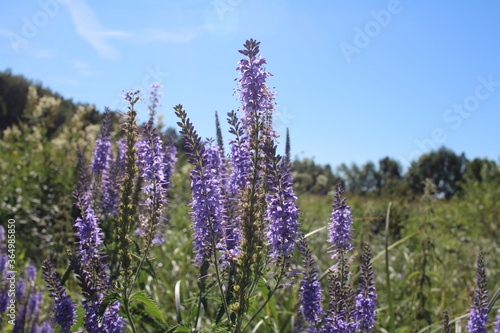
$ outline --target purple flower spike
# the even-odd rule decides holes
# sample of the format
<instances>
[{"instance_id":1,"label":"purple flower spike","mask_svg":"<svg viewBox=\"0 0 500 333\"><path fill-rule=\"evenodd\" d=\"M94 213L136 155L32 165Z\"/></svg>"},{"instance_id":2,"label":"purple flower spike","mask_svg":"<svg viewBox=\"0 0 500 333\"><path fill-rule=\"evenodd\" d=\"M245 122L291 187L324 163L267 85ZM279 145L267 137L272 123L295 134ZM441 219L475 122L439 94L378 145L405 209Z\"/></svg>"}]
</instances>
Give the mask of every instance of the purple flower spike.
<instances>
[{"instance_id":1,"label":"purple flower spike","mask_svg":"<svg viewBox=\"0 0 500 333\"><path fill-rule=\"evenodd\" d=\"M470 333L486 333L486 326L488 318L488 310L487 306L488 302L488 294L487 285L486 272L484 264L484 259L482 253L479 253L477 261L477 288L475 291L474 304L475 305L471 306L470 317L467 327Z\"/></svg>"},{"instance_id":2,"label":"purple flower spike","mask_svg":"<svg viewBox=\"0 0 500 333\"><path fill-rule=\"evenodd\" d=\"M120 303L121 302L117 301L110 306L106 309L104 316L103 324L103 328L105 328L105 333L122 333L124 330L124 325L123 318L119 315Z\"/></svg>"},{"instance_id":3,"label":"purple flower spike","mask_svg":"<svg viewBox=\"0 0 500 333\"><path fill-rule=\"evenodd\" d=\"M370 249L367 243L363 243L363 248L364 252L362 256L362 261L359 287L357 297L356 295L355 315L355 319L358 324L358 332L372 332L376 315L375 311L377 295L376 294L376 290L374 286L374 282L373 271L371 263L371 256Z\"/></svg>"},{"instance_id":4,"label":"purple flower spike","mask_svg":"<svg viewBox=\"0 0 500 333\"><path fill-rule=\"evenodd\" d=\"M107 109L103 119L103 121L100 134L99 134L94 152L94 156L93 160L91 164L91 170L95 177L100 180L103 174L109 167L109 161L111 153L111 140L112 120L112 116L111 112Z\"/></svg>"},{"instance_id":5,"label":"purple flower spike","mask_svg":"<svg viewBox=\"0 0 500 333\"><path fill-rule=\"evenodd\" d=\"M212 246L215 245L218 247L220 242L223 238L223 225L224 205L218 181L208 169L200 170L195 169L190 172L191 182L192 198L191 205L192 209L194 246L196 254L196 261L203 264L203 261L208 260L214 255Z\"/></svg>"},{"instance_id":6,"label":"purple flower spike","mask_svg":"<svg viewBox=\"0 0 500 333\"><path fill-rule=\"evenodd\" d=\"M146 208L146 213L140 216L141 224L138 233L142 235L146 235L151 232L153 233L152 238L158 242L163 244L163 238L160 232L163 228L162 220L163 216L162 209L166 203L166 187L167 181L164 174L165 165L164 160L165 159L162 140L153 125L151 120L143 128L143 138L138 142L137 159L140 174L143 178L145 184L142 188L147 197L145 204Z\"/></svg>"},{"instance_id":7,"label":"purple flower spike","mask_svg":"<svg viewBox=\"0 0 500 333\"><path fill-rule=\"evenodd\" d=\"M159 106L161 106L160 102L161 100L161 93L159 90L164 87L161 84L157 83L152 83L151 86L150 97L149 99L150 103L148 107L149 111L150 119L150 121L154 122L154 116L156 115L156 111Z\"/></svg>"},{"instance_id":8,"label":"purple flower spike","mask_svg":"<svg viewBox=\"0 0 500 333\"><path fill-rule=\"evenodd\" d=\"M248 59L243 59L239 61L237 70L241 72L239 83L240 87L237 91L242 102L242 108L243 113L242 121L244 126L249 134L254 131L254 127L262 124L266 124L263 129L263 135L266 136L273 134L271 123L272 113L274 109L274 94L266 84L266 79L272 75L265 71L266 60L258 55L260 42L250 39L244 45L245 49L238 51L248 57Z\"/></svg>"},{"instance_id":9,"label":"purple flower spike","mask_svg":"<svg viewBox=\"0 0 500 333\"><path fill-rule=\"evenodd\" d=\"M60 333L69 333L71 326L75 323L76 315L75 305L68 294L66 294L65 289L60 283L59 277L57 275L53 270L51 262L49 260L45 260L42 264L42 270L44 279L50 292L50 296L54 298L54 322L61 327Z\"/></svg>"},{"instance_id":10,"label":"purple flower spike","mask_svg":"<svg viewBox=\"0 0 500 333\"><path fill-rule=\"evenodd\" d=\"M303 257L304 277L300 282L299 299L301 310L306 320L309 324L311 328L318 322L323 314L323 310L321 305L322 299L322 288L317 276L316 264L312 256L312 254L306 241L302 236L299 243Z\"/></svg>"},{"instance_id":11,"label":"purple flower spike","mask_svg":"<svg viewBox=\"0 0 500 333\"><path fill-rule=\"evenodd\" d=\"M33 281L35 280L37 276L37 272L36 268L32 263L28 264L27 269L26 267L27 278L29 281Z\"/></svg>"},{"instance_id":12,"label":"purple flower spike","mask_svg":"<svg viewBox=\"0 0 500 333\"><path fill-rule=\"evenodd\" d=\"M251 155L250 150L249 141L234 111L228 113L228 121L231 127L229 132L235 135L235 139L230 141L231 151L230 160L231 172L228 187L228 192L231 197L236 197L239 192L250 183L248 179L252 168Z\"/></svg>"},{"instance_id":13,"label":"purple flower spike","mask_svg":"<svg viewBox=\"0 0 500 333\"><path fill-rule=\"evenodd\" d=\"M78 251L83 262L88 263L93 259L99 257L99 248L102 243L102 234L98 224L98 220L95 216L94 210L92 208L88 198L83 199L83 208L82 206L83 217L76 218L75 226L77 230L76 234L78 238Z\"/></svg>"},{"instance_id":14,"label":"purple flower spike","mask_svg":"<svg viewBox=\"0 0 500 333\"><path fill-rule=\"evenodd\" d=\"M329 235L328 240L331 244L332 252L332 259L338 259L342 255L353 249L351 242L352 238L351 230L352 222L350 207L346 205L346 198L341 198L344 192L341 184L339 183L336 188L335 200L333 205L333 209L331 215L331 221L329 225Z\"/></svg>"},{"instance_id":15,"label":"purple flower spike","mask_svg":"<svg viewBox=\"0 0 500 333\"><path fill-rule=\"evenodd\" d=\"M271 257L275 258L282 256L285 258L289 257L295 248L295 243L299 227L298 222L298 208L295 202L297 198L293 192L291 175L282 163L282 159L279 155L275 157L276 151L276 147L271 147L268 153L268 169L270 174L268 177L268 184L271 194L266 195L267 208L266 215L268 222L268 229L267 234L272 250Z\"/></svg>"},{"instance_id":16,"label":"purple flower spike","mask_svg":"<svg viewBox=\"0 0 500 333\"><path fill-rule=\"evenodd\" d=\"M494 325L495 329L494 332L496 333L500 333L500 310L499 308L497 315Z\"/></svg>"},{"instance_id":17,"label":"purple flower spike","mask_svg":"<svg viewBox=\"0 0 500 333\"><path fill-rule=\"evenodd\" d=\"M200 264L210 260L215 254L214 252L215 248L220 248L221 242L224 238L223 227L223 223L225 211L223 198L220 181L217 177L215 170L208 167L212 162L209 161L209 154L206 152L207 148L202 143L201 139L195 130L192 124L187 117L187 113L182 108L182 104L174 107L176 114L181 120L178 124L182 129L180 133L184 136L186 150L189 162L194 165L194 169L190 173L192 198L190 206L192 210L191 214L193 221L193 235L194 251L196 254L196 262Z\"/></svg>"}]
</instances>

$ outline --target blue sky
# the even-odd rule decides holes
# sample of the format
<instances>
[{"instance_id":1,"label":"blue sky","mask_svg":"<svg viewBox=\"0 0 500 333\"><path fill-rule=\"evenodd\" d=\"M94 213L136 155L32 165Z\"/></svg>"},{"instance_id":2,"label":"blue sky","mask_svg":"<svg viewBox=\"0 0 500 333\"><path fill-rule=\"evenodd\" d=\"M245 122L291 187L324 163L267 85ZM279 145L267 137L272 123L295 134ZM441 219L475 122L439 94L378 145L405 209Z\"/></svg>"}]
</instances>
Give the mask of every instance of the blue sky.
<instances>
[{"instance_id":1,"label":"blue sky","mask_svg":"<svg viewBox=\"0 0 500 333\"><path fill-rule=\"evenodd\" d=\"M319 1L253 0L153 0L149 1L41 0L2 2L0 13L0 70L10 68L14 74L22 74L78 102L94 104L100 111L105 107L124 108L120 96L124 90L140 88L144 90L154 81L164 85L161 112L167 125L175 126L172 106L182 103L200 134L205 137L214 137L214 111L224 120L227 112L238 107L238 102L233 94L238 74L235 70L241 56L237 51L248 38L261 40L261 53L268 61L267 70L274 75L268 82L277 92L276 128L280 131L290 128L293 156L313 158L318 163L336 166L343 162L360 164L389 156L397 159L405 166L421 154L444 145L470 158L487 157L499 162L500 152L500 2L495 0L472 1L348 0Z\"/></svg>"}]
</instances>

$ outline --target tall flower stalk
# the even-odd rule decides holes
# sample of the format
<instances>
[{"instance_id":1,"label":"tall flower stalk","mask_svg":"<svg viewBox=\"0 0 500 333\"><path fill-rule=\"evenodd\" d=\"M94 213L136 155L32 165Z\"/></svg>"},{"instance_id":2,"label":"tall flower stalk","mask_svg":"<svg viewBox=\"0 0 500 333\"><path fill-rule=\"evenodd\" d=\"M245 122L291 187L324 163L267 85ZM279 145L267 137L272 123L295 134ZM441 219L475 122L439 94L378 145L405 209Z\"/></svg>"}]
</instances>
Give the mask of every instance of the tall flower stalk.
<instances>
[{"instance_id":1,"label":"tall flower stalk","mask_svg":"<svg viewBox=\"0 0 500 333\"><path fill-rule=\"evenodd\" d=\"M470 316L467 328L470 333L486 333L486 326L488 319L488 313L489 309L487 308L488 302L488 296L487 283L486 272L484 264L484 259L482 253L479 253L477 260L477 286L475 291L475 295L473 299L474 304L471 307Z\"/></svg>"},{"instance_id":2,"label":"tall flower stalk","mask_svg":"<svg viewBox=\"0 0 500 333\"><path fill-rule=\"evenodd\" d=\"M264 271L265 254L264 250L265 244L265 212L266 160L264 148L273 135L272 126L272 113L274 109L274 94L266 83L266 79L271 75L263 69L267 61L259 56L259 46L260 42L250 39L244 45L244 49L239 52L247 57L239 62L238 70L240 71L239 87L237 91L241 101L240 109L242 113L241 119L245 135L248 139L251 167L248 173L248 185L243 189L241 199L244 204L241 211L241 253L237 266L235 294L237 300L236 313L236 333L241 329L244 316L248 309L249 299Z\"/></svg>"},{"instance_id":3,"label":"tall flower stalk","mask_svg":"<svg viewBox=\"0 0 500 333\"><path fill-rule=\"evenodd\" d=\"M174 108L177 116L180 120L177 124L182 128L180 133L184 136L186 152L189 162L195 167L190 173L192 197L191 203L193 226L193 242L196 263L200 266L200 294L195 326L197 325L201 303L205 287L204 280L207 274L209 265L213 265L217 282L221 295L224 295L222 276L218 260L218 251L223 245L224 236L223 223L225 211L220 181L217 177L217 170L214 166L214 162L211 158L189 119L186 112L182 109L182 105L178 105ZM228 319L230 318L228 306L225 302L226 298L222 297L224 303L223 307Z\"/></svg>"},{"instance_id":4,"label":"tall flower stalk","mask_svg":"<svg viewBox=\"0 0 500 333\"><path fill-rule=\"evenodd\" d=\"M43 276L50 294L50 296L54 298L54 322L61 327L60 333L69 333L71 328L76 320L76 312L75 305L70 296L66 293L65 289L61 284L60 279L54 271L50 260L45 260L42 264Z\"/></svg>"},{"instance_id":5,"label":"tall flower stalk","mask_svg":"<svg viewBox=\"0 0 500 333\"><path fill-rule=\"evenodd\" d=\"M376 317L376 313L375 309L377 296L374 284L373 268L371 262L371 253L368 243L364 242L363 245L363 253L361 259L361 269L360 280L355 307L354 319L357 323L357 332L371 332L373 329Z\"/></svg>"},{"instance_id":6,"label":"tall flower stalk","mask_svg":"<svg viewBox=\"0 0 500 333\"><path fill-rule=\"evenodd\" d=\"M135 223L135 219L137 208L134 204L135 182L138 174L137 165L137 154L136 145L138 128L137 130L136 119L137 113L135 109L135 105L140 99L140 91L135 91L125 93L125 100L129 102L129 110L126 114L126 121L124 125L124 129L126 140L125 167L125 175L122 184L121 196L117 223L118 229L116 234L117 238L118 253L120 258L120 273L122 277L122 303L133 332L137 332L130 311L129 298L132 291L132 256L130 252L130 244L131 242L130 233Z\"/></svg>"}]
</instances>

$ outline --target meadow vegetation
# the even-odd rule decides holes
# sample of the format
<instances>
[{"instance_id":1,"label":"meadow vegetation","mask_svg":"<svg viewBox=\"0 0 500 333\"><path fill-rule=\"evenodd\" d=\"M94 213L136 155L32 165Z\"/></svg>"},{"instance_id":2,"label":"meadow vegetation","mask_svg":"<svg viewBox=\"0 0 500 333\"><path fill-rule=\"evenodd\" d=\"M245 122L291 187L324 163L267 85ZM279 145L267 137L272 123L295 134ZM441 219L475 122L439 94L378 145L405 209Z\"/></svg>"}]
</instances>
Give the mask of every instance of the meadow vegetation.
<instances>
[{"instance_id":1,"label":"meadow vegetation","mask_svg":"<svg viewBox=\"0 0 500 333\"><path fill-rule=\"evenodd\" d=\"M162 124L156 115L160 105L160 86L153 86L148 100L139 92L124 93L130 109L99 113L90 105L76 105L45 88L5 70L0 77L0 224L3 228L1 254L8 254L9 221L15 221L15 250L17 316L14 326L9 321L7 305L9 288L6 259L0 258L0 331L5 332L129 332L461 332L500 332L497 316L500 285L500 223L500 167L495 161L479 158L471 160L444 147L422 155L405 170L391 157L360 165L321 166L310 159L293 159L293 132L283 153L277 152L276 141L284 141L272 128L274 95L265 84L265 59L259 56L259 43L252 40L245 43L239 68L240 111L227 113L231 133L222 133L214 118L214 139L200 138L181 104L174 107L180 124ZM137 125L137 109L149 110L150 121ZM376 304L376 321L370 321L370 304Z\"/></svg>"}]
</instances>

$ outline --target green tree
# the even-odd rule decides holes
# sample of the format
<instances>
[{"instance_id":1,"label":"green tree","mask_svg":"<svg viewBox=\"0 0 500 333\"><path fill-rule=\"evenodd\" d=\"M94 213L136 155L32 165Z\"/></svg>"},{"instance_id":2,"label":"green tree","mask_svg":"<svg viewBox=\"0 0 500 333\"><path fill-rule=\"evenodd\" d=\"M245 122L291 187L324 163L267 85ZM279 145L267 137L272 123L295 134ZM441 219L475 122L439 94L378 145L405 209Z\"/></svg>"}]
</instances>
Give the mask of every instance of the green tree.
<instances>
[{"instance_id":1,"label":"green tree","mask_svg":"<svg viewBox=\"0 0 500 333\"><path fill-rule=\"evenodd\" d=\"M483 182L496 181L500 180L500 171L498 165L493 161L486 158L481 159L476 157L474 160L467 162L465 169L464 180L467 182Z\"/></svg>"},{"instance_id":2,"label":"green tree","mask_svg":"<svg viewBox=\"0 0 500 333\"><path fill-rule=\"evenodd\" d=\"M463 178L465 172L466 160L464 154L458 155L449 149L443 147L436 151L432 151L421 156L417 161L413 161L406 175L407 182L410 188L415 195L421 195L424 191L424 181L429 178L437 186L437 196L449 199L459 190L459 183Z\"/></svg>"}]
</instances>

